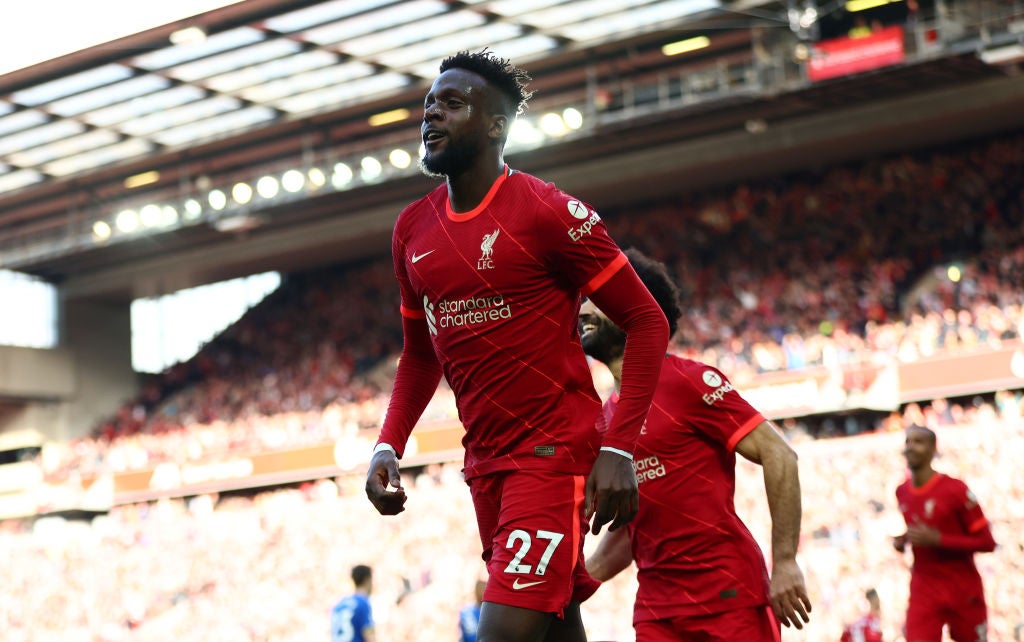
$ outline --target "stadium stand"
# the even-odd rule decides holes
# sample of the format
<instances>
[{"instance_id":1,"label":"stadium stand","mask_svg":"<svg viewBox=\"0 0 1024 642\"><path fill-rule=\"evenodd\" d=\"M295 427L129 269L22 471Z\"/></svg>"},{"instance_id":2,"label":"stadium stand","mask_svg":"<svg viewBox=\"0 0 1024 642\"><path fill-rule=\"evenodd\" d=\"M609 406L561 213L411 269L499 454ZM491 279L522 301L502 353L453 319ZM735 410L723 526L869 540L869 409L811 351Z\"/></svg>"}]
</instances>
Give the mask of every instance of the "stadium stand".
<instances>
[{"instance_id":1,"label":"stadium stand","mask_svg":"<svg viewBox=\"0 0 1024 642\"><path fill-rule=\"evenodd\" d=\"M635 244L670 264L685 291L687 315L673 349L718 366L742 386L757 386L760 374L803 368L918 361L923 357L1004 346L1019 340L1024 323L1024 232L1024 202L1024 136L1016 135L912 157L907 155L832 169L816 177L786 177L674 202L663 202L606 214L613 233L625 245ZM346 423L365 430L377 427L387 402L388 366L396 359L401 339L394 308L397 295L387 259L357 267L333 268L293 275L283 287L190 359L158 377L87 439L51 448L44 456L46 474L59 477L73 467L88 474L144 469L169 460L206 461L231 453L248 453L335 441ZM449 391L443 387L426 420L458 420ZM951 264L963 273L954 284L945 273Z\"/></svg>"}]
</instances>

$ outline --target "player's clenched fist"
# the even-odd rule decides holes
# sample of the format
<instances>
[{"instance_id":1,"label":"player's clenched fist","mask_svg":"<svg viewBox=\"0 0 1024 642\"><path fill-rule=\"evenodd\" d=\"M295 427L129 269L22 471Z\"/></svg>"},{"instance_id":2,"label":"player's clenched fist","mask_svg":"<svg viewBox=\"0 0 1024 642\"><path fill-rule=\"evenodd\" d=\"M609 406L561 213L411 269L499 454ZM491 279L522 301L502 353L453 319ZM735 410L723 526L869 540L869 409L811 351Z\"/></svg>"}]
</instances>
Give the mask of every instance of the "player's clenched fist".
<instances>
[{"instance_id":1,"label":"player's clenched fist","mask_svg":"<svg viewBox=\"0 0 1024 642\"><path fill-rule=\"evenodd\" d=\"M407 500L407 496L402 485L397 458L391 451L383 450L376 453L371 460L367 476L365 488L367 496L376 509L383 515L396 515L405 510L404 505Z\"/></svg>"},{"instance_id":2,"label":"player's clenched fist","mask_svg":"<svg viewBox=\"0 0 1024 642\"><path fill-rule=\"evenodd\" d=\"M631 460L619 454L601 451L596 460L586 484L586 503L588 520L593 515L592 534L598 534L604 524L610 523L609 530L615 530L627 524L636 516L639 505L638 485Z\"/></svg>"}]
</instances>

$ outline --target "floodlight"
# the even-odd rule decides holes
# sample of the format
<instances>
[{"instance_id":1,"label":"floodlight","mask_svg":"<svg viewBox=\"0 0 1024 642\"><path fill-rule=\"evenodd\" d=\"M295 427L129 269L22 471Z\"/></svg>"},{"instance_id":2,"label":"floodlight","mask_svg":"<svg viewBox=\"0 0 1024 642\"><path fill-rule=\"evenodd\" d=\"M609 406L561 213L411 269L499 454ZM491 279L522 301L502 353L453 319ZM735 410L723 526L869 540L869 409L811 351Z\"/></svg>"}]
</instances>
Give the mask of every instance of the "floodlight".
<instances>
[{"instance_id":1,"label":"floodlight","mask_svg":"<svg viewBox=\"0 0 1024 642\"><path fill-rule=\"evenodd\" d=\"M162 215L160 206L152 203L143 206L139 212L139 219L144 227L155 227L160 223Z\"/></svg>"},{"instance_id":2,"label":"floodlight","mask_svg":"<svg viewBox=\"0 0 1024 642\"><path fill-rule=\"evenodd\" d=\"M549 136L556 137L564 136L568 131L566 124L560 115L550 111L542 116L539 123L540 129Z\"/></svg>"},{"instance_id":3,"label":"floodlight","mask_svg":"<svg viewBox=\"0 0 1024 642\"><path fill-rule=\"evenodd\" d=\"M375 158L371 156L366 156L361 161L361 177L368 182L374 180L380 176L383 168L380 162Z\"/></svg>"},{"instance_id":4,"label":"floodlight","mask_svg":"<svg viewBox=\"0 0 1024 642\"><path fill-rule=\"evenodd\" d=\"M278 181L275 177L267 175L262 177L257 181L256 188L257 193L263 198L268 199L274 198L279 192L280 186Z\"/></svg>"},{"instance_id":5,"label":"floodlight","mask_svg":"<svg viewBox=\"0 0 1024 642\"><path fill-rule=\"evenodd\" d=\"M399 169L405 169L409 167L411 163L411 156L405 149L398 148L391 151L389 155L389 162L395 167Z\"/></svg>"},{"instance_id":6,"label":"floodlight","mask_svg":"<svg viewBox=\"0 0 1024 642\"><path fill-rule=\"evenodd\" d=\"M569 107L564 110L562 114L562 118L567 127L573 130L577 130L581 128L583 124L583 116L581 112L575 108Z\"/></svg>"},{"instance_id":7,"label":"floodlight","mask_svg":"<svg viewBox=\"0 0 1024 642\"><path fill-rule=\"evenodd\" d=\"M301 190L305 183L305 176L301 171L294 169L285 172L282 178L282 187L288 192L295 193Z\"/></svg>"},{"instance_id":8,"label":"floodlight","mask_svg":"<svg viewBox=\"0 0 1024 642\"><path fill-rule=\"evenodd\" d=\"M323 171L317 167L312 167L307 173L310 183L317 188L323 187L326 183L326 177Z\"/></svg>"},{"instance_id":9,"label":"floodlight","mask_svg":"<svg viewBox=\"0 0 1024 642\"><path fill-rule=\"evenodd\" d=\"M353 178L353 171L347 164L340 162L335 164L331 179L333 186L337 189L342 189L348 185Z\"/></svg>"},{"instance_id":10,"label":"floodlight","mask_svg":"<svg viewBox=\"0 0 1024 642\"><path fill-rule=\"evenodd\" d=\"M134 210L126 209L117 214L115 221L115 225L119 231L126 234L131 233L137 230L139 225L139 220L138 215Z\"/></svg>"},{"instance_id":11,"label":"floodlight","mask_svg":"<svg viewBox=\"0 0 1024 642\"><path fill-rule=\"evenodd\" d=\"M227 204L227 197L224 192L218 189L214 189L209 192L208 197L208 202L213 209L219 211L224 209Z\"/></svg>"},{"instance_id":12,"label":"floodlight","mask_svg":"<svg viewBox=\"0 0 1024 642\"><path fill-rule=\"evenodd\" d=\"M108 239L112 234L112 230L109 224L104 221L96 221L91 228L94 236L97 240L104 241Z\"/></svg>"},{"instance_id":13,"label":"floodlight","mask_svg":"<svg viewBox=\"0 0 1024 642\"><path fill-rule=\"evenodd\" d=\"M253 194L253 189L248 183L242 182L237 182L232 189L232 197L235 202L239 204L244 205L251 201Z\"/></svg>"},{"instance_id":14,"label":"floodlight","mask_svg":"<svg viewBox=\"0 0 1024 642\"><path fill-rule=\"evenodd\" d=\"M202 205L195 199L187 199L184 203L185 212L184 217L187 220L192 221L199 218L202 212Z\"/></svg>"},{"instance_id":15,"label":"floodlight","mask_svg":"<svg viewBox=\"0 0 1024 642\"><path fill-rule=\"evenodd\" d=\"M178 223L179 217L176 208L170 205L166 205L162 207L162 214L160 224L163 227L172 227Z\"/></svg>"}]
</instances>

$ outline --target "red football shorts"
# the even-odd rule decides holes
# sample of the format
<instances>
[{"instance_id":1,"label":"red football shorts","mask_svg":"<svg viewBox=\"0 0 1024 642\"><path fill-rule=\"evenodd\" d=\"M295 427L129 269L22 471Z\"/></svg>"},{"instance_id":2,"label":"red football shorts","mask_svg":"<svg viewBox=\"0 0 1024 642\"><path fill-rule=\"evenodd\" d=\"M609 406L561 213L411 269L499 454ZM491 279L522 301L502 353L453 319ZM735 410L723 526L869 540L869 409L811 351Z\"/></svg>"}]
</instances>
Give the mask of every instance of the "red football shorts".
<instances>
[{"instance_id":1,"label":"red football shorts","mask_svg":"<svg viewBox=\"0 0 1024 642\"><path fill-rule=\"evenodd\" d=\"M987 638L987 610L983 592L980 587L942 586L939 582L912 581L905 629L907 642L939 642L943 640L942 629L944 624L948 624L950 636L955 642L984 642Z\"/></svg>"},{"instance_id":2,"label":"red football shorts","mask_svg":"<svg viewBox=\"0 0 1024 642\"><path fill-rule=\"evenodd\" d=\"M473 478L469 483L476 511L479 531L489 577L483 597L485 601L561 615L571 601L582 602L593 594L601 584L586 572L583 551L583 539L589 527L584 515L585 477L542 471L510 471Z\"/></svg>"},{"instance_id":3,"label":"red football shorts","mask_svg":"<svg viewBox=\"0 0 1024 642\"><path fill-rule=\"evenodd\" d=\"M636 638L638 642L781 642L781 626L770 606L761 606L733 610L701 616L682 616L657 620L635 622Z\"/></svg>"}]
</instances>

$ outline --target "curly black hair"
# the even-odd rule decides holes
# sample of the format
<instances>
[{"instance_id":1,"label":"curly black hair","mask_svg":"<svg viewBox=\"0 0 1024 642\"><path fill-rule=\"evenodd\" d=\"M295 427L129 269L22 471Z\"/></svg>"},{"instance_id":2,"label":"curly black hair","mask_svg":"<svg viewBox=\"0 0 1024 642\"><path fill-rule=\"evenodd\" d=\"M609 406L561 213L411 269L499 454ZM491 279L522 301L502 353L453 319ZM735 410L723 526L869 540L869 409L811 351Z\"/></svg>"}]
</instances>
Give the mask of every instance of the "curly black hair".
<instances>
[{"instance_id":1,"label":"curly black hair","mask_svg":"<svg viewBox=\"0 0 1024 642\"><path fill-rule=\"evenodd\" d=\"M636 248L629 248L624 252L640 279L648 289L665 314L669 324L670 336L674 336L678 328L678 321L682 314L678 287L670 277L664 264L646 255Z\"/></svg>"},{"instance_id":2,"label":"curly black hair","mask_svg":"<svg viewBox=\"0 0 1024 642\"><path fill-rule=\"evenodd\" d=\"M512 117L525 111L527 103L533 92L526 90L526 84L532 80L525 70L513 66L508 59L500 58L486 48L478 52L461 51L443 60L440 66L441 73L451 69L462 69L476 73L501 92L504 98L502 108L507 115Z\"/></svg>"}]
</instances>

